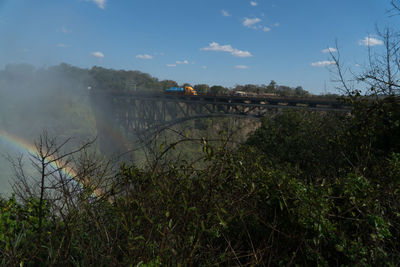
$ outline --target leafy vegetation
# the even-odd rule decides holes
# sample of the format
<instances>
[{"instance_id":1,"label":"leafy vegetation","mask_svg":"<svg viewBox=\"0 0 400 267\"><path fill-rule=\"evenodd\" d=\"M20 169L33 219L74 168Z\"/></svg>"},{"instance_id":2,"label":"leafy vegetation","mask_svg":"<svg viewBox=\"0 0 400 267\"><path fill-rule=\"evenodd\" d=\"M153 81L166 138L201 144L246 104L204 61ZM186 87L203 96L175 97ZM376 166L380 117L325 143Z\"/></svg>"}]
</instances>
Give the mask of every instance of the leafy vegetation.
<instances>
[{"instance_id":1,"label":"leafy vegetation","mask_svg":"<svg viewBox=\"0 0 400 267\"><path fill-rule=\"evenodd\" d=\"M144 167L139 168L133 164L125 164L116 172L108 177L98 197L89 196L96 191L95 182L89 187L75 187L45 186L44 201L40 202L40 195L28 195L21 189L16 196L1 201L0 234L0 251L3 265L81 265L150 266L173 265L179 266L242 265L262 266L267 265L327 265L360 266L381 265L394 266L399 259L400 189L400 151L399 147L400 119L399 102L397 98L388 97L374 102L361 100L355 103L351 116L331 113L287 111L270 118L265 118L262 124L242 145L232 147L227 139L216 146L206 139L183 138L181 143L162 146L159 154ZM189 142L199 142L203 151L192 161L184 158L172 160L170 153ZM90 157L79 168L86 170L80 177L98 177L99 173L89 175Z\"/></svg>"},{"instance_id":2,"label":"leafy vegetation","mask_svg":"<svg viewBox=\"0 0 400 267\"><path fill-rule=\"evenodd\" d=\"M300 86L295 87L295 88L283 85L278 85L273 79L268 85L264 84L260 85L249 84L243 85L236 85L234 89L232 90L236 91L240 91L249 93L260 94L268 94L277 95L283 97L294 97L292 96L301 97L308 97L312 96L312 94L305 90Z\"/></svg>"}]
</instances>

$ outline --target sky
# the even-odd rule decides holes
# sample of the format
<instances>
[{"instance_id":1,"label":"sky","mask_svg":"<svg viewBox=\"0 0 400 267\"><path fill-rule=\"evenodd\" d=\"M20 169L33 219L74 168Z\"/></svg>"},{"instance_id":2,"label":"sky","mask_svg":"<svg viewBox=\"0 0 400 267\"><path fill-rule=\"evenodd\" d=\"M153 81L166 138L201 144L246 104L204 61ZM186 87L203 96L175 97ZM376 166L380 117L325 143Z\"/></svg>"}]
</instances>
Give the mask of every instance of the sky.
<instances>
[{"instance_id":1,"label":"sky","mask_svg":"<svg viewBox=\"0 0 400 267\"><path fill-rule=\"evenodd\" d=\"M85 68L99 66L116 69L139 70L159 79L172 79L179 83L219 85L233 87L238 84L267 84L274 79L279 85L300 86L315 94L335 91L331 73L332 63L329 52L336 53L336 41L344 62L356 72L361 70L366 63L368 47L377 51L383 48L382 41L376 32L377 28L399 25L400 17L390 15L390 0L191 0L0 0L0 69L8 64L27 63L40 67L46 67L63 63Z\"/></svg>"}]
</instances>

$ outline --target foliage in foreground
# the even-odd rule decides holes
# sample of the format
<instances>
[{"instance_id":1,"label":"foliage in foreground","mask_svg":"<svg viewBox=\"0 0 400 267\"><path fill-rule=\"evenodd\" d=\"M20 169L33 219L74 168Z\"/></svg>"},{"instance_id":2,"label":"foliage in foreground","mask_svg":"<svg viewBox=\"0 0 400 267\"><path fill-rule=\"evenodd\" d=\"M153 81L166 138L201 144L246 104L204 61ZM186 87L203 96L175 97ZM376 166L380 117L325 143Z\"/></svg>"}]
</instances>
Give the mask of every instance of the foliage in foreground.
<instances>
[{"instance_id":1,"label":"foliage in foreground","mask_svg":"<svg viewBox=\"0 0 400 267\"><path fill-rule=\"evenodd\" d=\"M393 266L399 261L400 215L400 149L398 144L400 113L397 100L388 99L384 101L359 103L351 116L330 115L321 113L300 113L286 112L264 121L262 127L249 137L247 144L232 150L227 146L213 147L206 140L202 141L203 153L197 162L171 161L169 157L160 157L146 168L139 169L133 165L123 165L99 198L83 197L79 194L57 194L51 191L62 190L57 187L48 190L47 196L56 195L61 197L51 201L49 197L41 203L35 196L18 202L14 197L0 201L0 246L1 264L10 266L25 265L57 266L61 265L148 266L216 266L223 265L278 266L283 265L358 266L383 265Z\"/></svg>"}]
</instances>

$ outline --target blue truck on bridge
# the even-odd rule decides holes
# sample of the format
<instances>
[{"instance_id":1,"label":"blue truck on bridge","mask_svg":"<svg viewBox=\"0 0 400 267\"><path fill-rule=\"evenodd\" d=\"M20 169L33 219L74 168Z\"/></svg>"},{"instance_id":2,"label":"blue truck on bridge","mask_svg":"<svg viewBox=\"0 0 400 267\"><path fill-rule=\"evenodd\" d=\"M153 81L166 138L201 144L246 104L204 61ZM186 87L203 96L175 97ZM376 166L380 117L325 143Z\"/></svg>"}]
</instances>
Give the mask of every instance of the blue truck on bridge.
<instances>
[{"instance_id":1,"label":"blue truck on bridge","mask_svg":"<svg viewBox=\"0 0 400 267\"><path fill-rule=\"evenodd\" d=\"M190 86L186 86L184 87L171 87L167 89L165 89L165 93L174 94L194 95L197 95L197 91L195 90Z\"/></svg>"}]
</instances>

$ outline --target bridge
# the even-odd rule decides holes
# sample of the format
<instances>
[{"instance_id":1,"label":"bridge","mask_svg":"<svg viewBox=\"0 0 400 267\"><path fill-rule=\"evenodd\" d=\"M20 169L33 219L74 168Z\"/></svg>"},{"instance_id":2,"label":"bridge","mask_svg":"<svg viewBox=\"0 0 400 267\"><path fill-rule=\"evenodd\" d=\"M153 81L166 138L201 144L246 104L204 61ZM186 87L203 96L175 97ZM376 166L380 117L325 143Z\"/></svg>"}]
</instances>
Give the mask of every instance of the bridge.
<instances>
[{"instance_id":1,"label":"bridge","mask_svg":"<svg viewBox=\"0 0 400 267\"><path fill-rule=\"evenodd\" d=\"M97 110L104 110L97 114L114 123L115 126L124 128L126 133L135 133L152 132L184 121L209 117L239 116L260 118L284 109L302 109L324 111L349 112L351 108L340 101L326 99L315 97L308 98L266 97L253 97L221 95L176 95L160 93L128 92L99 91L91 93L94 105L98 107Z\"/></svg>"}]
</instances>

